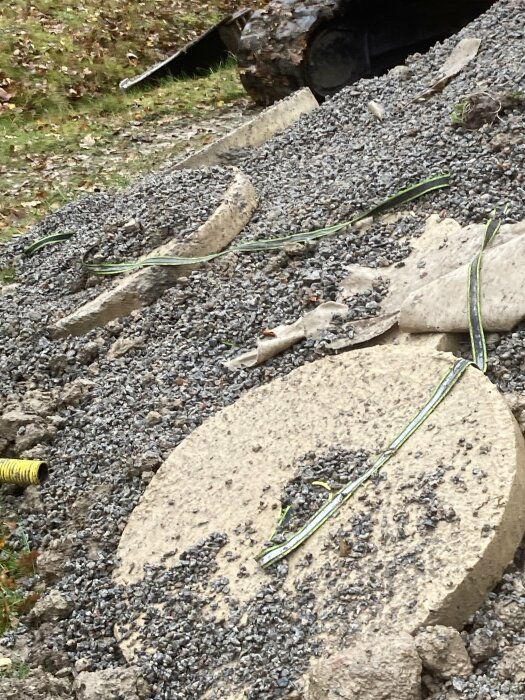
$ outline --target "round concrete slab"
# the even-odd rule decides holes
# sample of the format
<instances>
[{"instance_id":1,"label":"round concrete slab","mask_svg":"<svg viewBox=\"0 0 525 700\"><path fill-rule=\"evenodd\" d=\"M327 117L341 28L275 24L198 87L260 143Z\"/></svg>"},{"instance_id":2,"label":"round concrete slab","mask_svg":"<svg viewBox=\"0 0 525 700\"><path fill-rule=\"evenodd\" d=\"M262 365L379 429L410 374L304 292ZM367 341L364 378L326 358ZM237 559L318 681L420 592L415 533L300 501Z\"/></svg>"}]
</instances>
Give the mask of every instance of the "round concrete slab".
<instances>
[{"instance_id":1,"label":"round concrete slab","mask_svg":"<svg viewBox=\"0 0 525 700\"><path fill-rule=\"evenodd\" d=\"M287 560L288 570L280 590L289 600L309 586L316 620L323 620L319 641L325 653L346 643L352 635L380 630L409 631L429 623L460 626L497 581L520 540L524 527L524 444L511 413L495 387L478 371L470 367L463 378L417 433L384 468L380 479L368 484ZM121 564L115 578L126 585L141 580L144 565L178 566L180 554L214 532L226 533L228 543L216 553L213 579L228 580L228 585L211 589L199 582L203 616L209 613L219 623L253 604L259 591L279 574L262 570L254 559L275 524L284 487L289 486L305 458L311 464L338 449L344 460L357 451L372 456L387 445L424 403L453 360L452 355L411 346L385 346L355 351L303 366L284 378L252 391L210 419L178 446L156 475L129 520L120 543ZM133 656L133 644L125 652Z\"/></svg>"}]
</instances>

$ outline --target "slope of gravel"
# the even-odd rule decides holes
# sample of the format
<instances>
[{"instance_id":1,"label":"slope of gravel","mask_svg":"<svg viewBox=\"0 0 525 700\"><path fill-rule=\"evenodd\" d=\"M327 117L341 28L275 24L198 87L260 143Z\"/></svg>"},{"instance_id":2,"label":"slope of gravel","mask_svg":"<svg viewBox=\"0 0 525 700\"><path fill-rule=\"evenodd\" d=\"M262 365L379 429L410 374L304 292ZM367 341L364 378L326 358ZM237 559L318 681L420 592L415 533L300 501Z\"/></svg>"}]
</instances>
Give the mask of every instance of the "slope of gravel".
<instances>
[{"instance_id":1,"label":"slope of gravel","mask_svg":"<svg viewBox=\"0 0 525 700\"><path fill-rule=\"evenodd\" d=\"M232 177L232 170L214 167L209 169L158 173L154 172L140 178L124 189L93 194L70 204L45 219L24 236L18 237L0 250L0 266L16 266L17 282L25 286L25 295L38 294L53 302L53 307L61 306L69 296L101 283L95 278L88 278L81 264L83 256L89 252L90 257L102 261L126 261L147 253L168 240L175 238L182 241L206 221L220 203ZM37 239L57 233L73 234L69 240L52 248L46 247L31 256L24 255L23 250Z\"/></svg>"},{"instance_id":2,"label":"slope of gravel","mask_svg":"<svg viewBox=\"0 0 525 700\"><path fill-rule=\"evenodd\" d=\"M58 411L59 427L49 444L38 444L24 454L47 458L52 475L41 491L29 490L21 497L4 488L5 503L26 527L32 540L44 553L42 571L53 561L57 588L75 602L71 615L35 634L31 660L67 677L72 668L99 669L123 662L114 637L114 622L145 612L152 620L147 639L159 651L142 659L154 699L190 700L202 697L206 687L245 688L250 699L286 697L304 670L304 656L319 653L314 584L289 602L278 593L286 565L268 576L268 585L250 609L249 625L240 628L241 611L221 626L200 614L199 583L213 581L214 552L226 544L227 533L212 533L184 558L184 571L149 572L141 589L125 591L111 583L115 549L128 516L152 476L170 450L207 417L246 391L326 353L324 341L307 341L256 369L227 371L222 362L254 344L262 329L291 320L336 295L346 264L357 263L378 267L401 263L429 213L438 211L466 223L483 221L493 208L509 202L509 222L525 217L525 160L523 112L509 110L492 125L473 132L451 126L450 110L464 95L482 89L496 92L524 90L523 2L502 0L459 35L481 37L480 55L437 96L407 106L409 99L428 87L458 39L452 38L398 72L352 86L254 153L240 153L237 162L261 193L261 205L242 238L263 238L339 221L419 179L449 170L454 186L407 206L412 214L390 224L376 222L365 232L347 231L298 251L228 256L191 274L150 307L79 339L50 340L44 330L49 317L89 297L93 289L72 289L67 301L60 299L61 287L72 281L71 262L79 250L41 252L38 264L20 268L24 286L0 297L1 389L3 398L26 404L34 389L64 393L80 378L89 383L87 395L64 401ZM469 698L525 697L524 681L505 679L497 669L501 652L525 635L525 624L512 636L491 620L491 604L510 592L503 586L475 617L466 635L485 629L497 642L461 692ZM506 334L491 346L491 377L506 393L523 391L523 337ZM75 214L88 242L118 200L109 194L86 200L56 214L55 227ZM203 205L193 183L185 196L175 187L168 198L172 218L189 198ZM155 618L155 602L171 594L172 620ZM377 123L365 108L369 98L384 103L386 120ZM352 318L372 311L365 297L353 300ZM106 253L135 254L120 237ZM344 321L329 333L330 338L349 334L352 322ZM505 584L513 587L522 574L519 560ZM235 672L227 669L241 649L247 658ZM444 683L432 687L436 700L450 697ZM156 223L159 212L150 208L141 216ZM185 207L184 221L195 221L193 209ZM114 358L115 343L129 351ZM366 524L355 523L355 533L366 533ZM362 597L381 594L364 586ZM142 202L129 215L140 218Z\"/></svg>"}]
</instances>

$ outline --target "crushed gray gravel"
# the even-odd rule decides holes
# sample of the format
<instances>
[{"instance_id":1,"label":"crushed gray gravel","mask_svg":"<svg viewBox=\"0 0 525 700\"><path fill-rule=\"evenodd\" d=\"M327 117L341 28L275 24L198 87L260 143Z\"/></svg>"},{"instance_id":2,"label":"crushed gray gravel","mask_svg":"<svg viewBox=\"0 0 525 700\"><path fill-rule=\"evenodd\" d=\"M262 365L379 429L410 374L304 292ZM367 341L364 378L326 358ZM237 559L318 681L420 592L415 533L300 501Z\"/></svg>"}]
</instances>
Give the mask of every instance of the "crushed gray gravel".
<instances>
[{"instance_id":1,"label":"crushed gray gravel","mask_svg":"<svg viewBox=\"0 0 525 700\"><path fill-rule=\"evenodd\" d=\"M17 281L25 285L27 294L38 293L57 304L71 294L102 281L94 277L88 278L80 262L88 251L91 259L110 262L134 259L173 238L183 240L205 222L221 202L225 191L232 179L232 168L213 168L199 170L181 170L159 173L154 172L140 178L122 190L92 194L68 205L43 220L26 235L16 238L0 251L0 266L16 265ZM23 256L23 250L37 239L56 233L72 233L71 239L50 249L45 247L32 256Z\"/></svg>"},{"instance_id":2,"label":"crushed gray gravel","mask_svg":"<svg viewBox=\"0 0 525 700\"><path fill-rule=\"evenodd\" d=\"M309 453L297 461L296 474L285 487L281 499L281 509L289 509L286 518L277 532L272 538L273 543L284 542L288 536L303 526L327 500L328 494L336 492L348 483L353 481L366 472L370 465L367 454L363 452L352 452L333 446L324 454Z\"/></svg>"},{"instance_id":3,"label":"crushed gray gravel","mask_svg":"<svg viewBox=\"0 0 525 700\"><path fill-rule=\"evenodd\" d=\"M142 660L156 700L197 700L208 687L244 688L252 700L286 697L306 668L304 659L321 651L313 640L324 623L315 617L315 583L286 599L279 590L287 566L268 577L268 585L252 603L249 626L241 628L235 615L221 626L200 615L197 585L229 586L233 582L213 581L214 553L227 544L227 533L211 533L183 558L188 563L167 571L147 571L143 585L124 591L111 581L116 547L128 517L156 470L174 447L209 416L245 392L327 353L326 340L348 336L352 320L377 312L385 288L350 300L351 313L320 340L307 340L258 369L227 371L222 363L254 344L262 329L290 321L336 296L348 263L377 267L402 264L429 213L439 212L465 224L484 221L493 208L509 203L508 222L525 218L525 124L522 110L509 110L491 125L476 132L454 127L449 116L455 104L467 94L480 90L499 92L522 90L525 73L523 6L522 0L500 0L490 11L463 30L458 37L479 36L482 41L478 57L439 94L422 103L406 103L429 86L459 38L455 36L409 62L406 69L351 86L258 150L236 154L235 163L246 172L261 195L261 204L241 239L266 238L338 222L416 181L444 171L451 172L454 186L405 207L410 213L393 224L378 220L365 231L348 230L297 251L227 256L180 281L151 306L79 338L52 340L45 331L48 323L100 291L99 283L79 278L78 255L96 242L104 255L135 256L176 228L181 236L207 218L219 200L230 176L221 170L146 177L121 194L101 193L64 208L1 252L0 265L15 263L21 284L0 295L0 382L3 405L17 401L24 407L35 390L62 393L80 378L92 383L87 394L56 409L57 432L48 443L35 445L23 455L46 458L51 466L50 478L40 491L29 490L23 495L4 486L1 493L6 510L20 521L42 554L42 571L76 606L70 616L37 632L27 631L33 663L67 676L75 664L94 670L122 663L113 625L147 610L151 620L147 634L156 651ZM469 680L435 681L427 696L443 700L454 690L469 700L525 697L525 684L503 677L500 667L502 653L523 641L525 624L511 633L493 611L499 602L511 599L524 611L523 564L519 556L504 581L464 631L470 645L485 633L494 643ZM489 376L504 393L524 391L524 331L500 335L489 347ZM67 225L74 225L78 237L60 248L48 248L27 262L16 259L27 242ZM346 592L349 611L356 594L362 602L389 592L364 581L362 591ZM429 500L427 528L441 518L455 517ZM374 120L365 107L371 98L385 105L385 121ZM171 595L172 618L155 617L155 603ZM107 353L116 341L137 343L116 359ZM355 523L354 531L343 535L350 542L361 534L366 555L366 523ZM141 222L141 235L126 236L122 225L133 218ZM16 643L13 633L4 639L8 646Z\"/></svg>"}]
</instances>

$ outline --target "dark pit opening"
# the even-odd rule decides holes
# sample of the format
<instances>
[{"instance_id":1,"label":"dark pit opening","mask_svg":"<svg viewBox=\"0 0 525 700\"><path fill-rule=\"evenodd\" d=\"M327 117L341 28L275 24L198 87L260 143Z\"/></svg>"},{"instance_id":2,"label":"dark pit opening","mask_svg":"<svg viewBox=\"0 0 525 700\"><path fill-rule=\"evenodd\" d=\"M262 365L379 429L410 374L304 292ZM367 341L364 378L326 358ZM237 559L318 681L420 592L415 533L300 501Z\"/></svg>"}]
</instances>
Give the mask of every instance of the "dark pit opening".
<instances>
[{"instance_id":1,"label":"dark pit opening","mask_svg":"<svg viewBox=\"0 0 525 700\"><path fill-rule=\"evenodd\" d=\"M378 76L395 66L403 63L408 56L417 52L423 53L436 43L454 34L488 9L496 0L413 0L405 2L401 0L345 0L337 17L327 22L320 22L310 38L304 64L305 80L317 97L322 99L362 78Z\"/></svg>"}]
</instances>

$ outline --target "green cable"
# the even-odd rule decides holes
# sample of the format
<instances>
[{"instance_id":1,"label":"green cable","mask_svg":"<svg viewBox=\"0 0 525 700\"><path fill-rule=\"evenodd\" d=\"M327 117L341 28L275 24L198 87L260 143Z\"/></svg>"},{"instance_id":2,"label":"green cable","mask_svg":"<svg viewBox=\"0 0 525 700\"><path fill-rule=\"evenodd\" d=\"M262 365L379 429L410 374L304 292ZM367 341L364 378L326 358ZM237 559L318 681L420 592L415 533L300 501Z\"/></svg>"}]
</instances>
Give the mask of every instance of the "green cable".
<instances>
[{"instance_id":1,"label":"green cable","mask_svg":"<svg viewBox=\"0 0 525 700\"><path fill-rule=\"evenodd\" d=\"M82 266L91 273L103 276L109 276L137 270L142 268L154 266L173 266L192 265L204 263L233 252L237 253L252 252L280 249L287 245L295 243L303 243L332 235L340 230L351 226L366 218L379 214L401 204L405 204L434 191L450 186L450 174L442 174L426 179L399 191L390 197L362 213L355 216L351 219L326 227L269 239L261 239L238 244L220 252L198 257L164 256L152 256L134 261L119 263L104 262L100 263L88 261L89 250L82 259ZM68 240L72 237L73 233L56 233L37 240L25 249L24 253L29 256L34 254L46 246Z\"/></svg>"},{"instance_id":2,"label":"green cable","mask_svg":"<svg viewBox=\"0 0 525 700\"><path fill-rule=\"evenodd\" d=\"M480 251L469 264L467 302L469 325L469 331L473 356L473 360L457 359L439 382L432 395L425 404L406 426L377 458L371 467L362 475L339 490L332 499L319 508L313 516L299 529L288 537L284 543L272 544L271 537L269 543L255 558L264 569L283 558L295 550L320 528L329 518L333 516L356 491L362 485L377 473L426 420L450 392L464 374L468 366L475 366L485 374L487 367L487 352L481 312L481 292L480 281L483 253L495 238L501 226L501 220L493 214L487 223L484 234ZM281 529L282 517L280 516L272 537ZM289 517L290 505L286 512Z\"/></svg>"}]
</instances>

